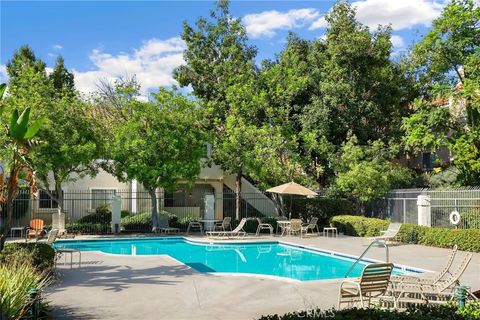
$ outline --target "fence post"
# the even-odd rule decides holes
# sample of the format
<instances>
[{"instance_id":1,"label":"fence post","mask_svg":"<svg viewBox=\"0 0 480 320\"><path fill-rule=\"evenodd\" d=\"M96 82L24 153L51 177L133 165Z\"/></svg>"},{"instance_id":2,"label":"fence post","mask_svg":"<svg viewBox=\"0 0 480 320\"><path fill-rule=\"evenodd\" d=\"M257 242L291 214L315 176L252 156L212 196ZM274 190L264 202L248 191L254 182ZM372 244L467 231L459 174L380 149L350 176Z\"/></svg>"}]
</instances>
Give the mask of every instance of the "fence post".
<instances>
[{"instance_id":1,"label":"fence post","mask_svg":"<svg viewBox=\"0 0 480 320\"><path fill-rule=\"evenodd\" d=\"M111 225L111 229L113 233L118 233L120 232L121 214L121 197L118 195L113 195L111 199L112 218Z\"/></svg>"},{"instance_id":2,"label":"fence post","mask_svg":"<svg viewBox=\"0 0 480 320\"><path fill-rule=\"evenodd\" d=\"M430 196L426 195L418 195L417 198L418 221L418 225L431 227L432 226L431 215L431 209L430 200L431 202Z\"/></svg>"}]
</instances>

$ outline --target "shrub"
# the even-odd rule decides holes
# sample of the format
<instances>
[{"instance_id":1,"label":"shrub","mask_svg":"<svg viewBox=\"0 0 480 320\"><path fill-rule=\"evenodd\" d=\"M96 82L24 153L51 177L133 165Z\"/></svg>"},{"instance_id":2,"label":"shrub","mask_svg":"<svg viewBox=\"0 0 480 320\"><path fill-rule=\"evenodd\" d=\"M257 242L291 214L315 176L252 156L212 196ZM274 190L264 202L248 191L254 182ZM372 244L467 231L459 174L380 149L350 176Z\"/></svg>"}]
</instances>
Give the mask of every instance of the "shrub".
<instances>
[{"instance_id":1,"label":"shrub","mask_svg":"<svg viewBox=\"0 0 480 320\"><path fill-rule=\"evenodd\" d=\"M480 229L457 229L437 228L407 224L403 224L398 235L400 241L407 243L420 244L432 246L449 248L457 245L460 250L480 252ZM366 237L378 235L380 230L387 230L389 222L386 220L356 216L336 216L331 219L331 223L340 230L344 231L346 235Z\"/></svg>"},{"instance_id":2,"label":"shrub","mask_svg":"<svg viewBox=\"0 0 480 320\"><path fill-rule=\"evenodd\" d=\"M131 215L131 213L127 210L121 210L121 218L123 218Z\"/></svg>"},{"instance_id":3,"label":"shrub","mask_svg":"<svg viewBox=\"0 0 480 320\"><path fill-rule=\"evenodd\" d=\"M82 223L78 222L76 223L72 223L66 224L66 229L69 233L92 234L100 234L109 233L111 230L110 222L106 223L94 223L86 222Z\"/></svg>"},{"instance_id":4,"label":"shrub","mask_svg":"<svg viewBox=\"0 0 480 320\"><path fill-rule=\"evenodd\" d=\"M305 220L308 220L312 217L316 217L319 219L318 224L322 226L328 225L330 218L339 215L354 215L357 209L355 203L349 200L340 198L305 198L301 198L295 199L294 204L292 209L292 213L299 212L299 217Z\"/></svg>"},{"instance_id":5,"label":"shrub","mask_svg":"<svg viewBox=\"0 0 480 320\"><path fill-rule=\"evenodd\" d=\"M35 267L27 261L28 262L23 261L18 257L0 265L0 310L2 315L7 319L20 319L25 316L31 304L29 292L32 289L36 289L40 290L48 285L49 279L37 271Z\"/></svg>"},{"instance_id":6,"label":"shrub","mask_svg":"<svg viewBox=\"0 0 480 320\"><path fill-rule=\"evenodd\" d=\"M103 204L96 208L95 213L89 214L85 216L78 220L78 223L93 223L110 224L112 217L112 215L109 204Z\"/></svg>"},{"instance_id":7,"label":"shrub","mask_svg":"<svg viewBox=\"0 0 480 320\"><path fill-rule=\"evenodd\" d=\"M127 216L121 219L121 226L124 231L131 232L135 231L136 232L152 232L152 227L151 214L150 212L146 212L140 214ZM162 214L168 215L169 219L169 223L171 227L175 227L178 223L178 217L174 214L170 213L164 210Z\"/></svg>"},{"instance_id":8,"label":"shrub","mask_svg":"<svg viewBox=\"0 0 480 320\"><path fill-rule=\"evenodd\" d=\"M327 310L322 310L318 309L299 312L290 313L283 315L275 315L263 316L258 320L291 320L310 319L314 320L327 319L357 320L358 319L381 320L437 320L441 319L458 320L476 319L460 313L454 305L435 306L421 305L402 312L397 310L386 310L370 308L371 309L360 309L356 308L337 310L333 309Z\"/></svg>"},{"instance_id":9,"label":"shrub","mask_svg":"<svg viewBox=\"0 0 480 320\"><path fill-rule=\"evenodd\" d=\"M331 224L339 230L339 232L343 232L347 235L354 236L366 237L370 237L379 235L380 231L388 229L389 221L373 218L368 218L361 216L344 216L335 216L330 219Z\"/></svg>"},{"instance_id":10,"label":"shrub","mask_svg":"<svg viewBox=\"0 0 480 320\"><path fill-rule=\"evenodd\" d=\"M43 243L6 243L4 250L0 252L0 263L3 264L14 263L14 261L26 261L39 272L46 272L50 271L54 264L55 255L55 251L50 245Z\"/></svg>"},{"instance_id":11,"label":"shrub","mask_svg":"<svg viewBox=\"0 0 480 320\"><path fill-rule=\"evenodd\" d=\"M461 315L467 319L480 319L480 304L479 300L474 302L468 303L463 309L459 309L457 313Z\"/></svg>"},{"instance_id":12,"label":"shrub","mask_svg":"<svg viewBox=\"0 0 480 320\"><path fill-rule=\"evenodd\" d=\"M467 228L473 228L480 229L480 212L477 210L472 209L467 211L460 213L461 217L461 221L464 221L466 229Z\"/></svg>"}]
</instances>

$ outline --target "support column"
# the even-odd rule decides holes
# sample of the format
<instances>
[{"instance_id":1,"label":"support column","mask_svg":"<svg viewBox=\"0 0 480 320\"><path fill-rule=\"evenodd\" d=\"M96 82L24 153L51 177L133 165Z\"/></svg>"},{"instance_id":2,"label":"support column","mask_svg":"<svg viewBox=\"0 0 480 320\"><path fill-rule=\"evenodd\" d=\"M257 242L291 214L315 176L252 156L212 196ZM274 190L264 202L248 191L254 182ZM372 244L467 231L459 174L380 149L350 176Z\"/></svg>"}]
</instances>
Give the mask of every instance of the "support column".
<instances>
[{"instance_id":1,"label":"support column","mask_svg":"<svg viewBox=\"0 0 480 320\"><path fill-rule=\"evenodd\" d=\"M417 198L418 221L418 225L431 227L431 207L430 203L431 199L428 195L419 195Z\"/></svg>"},{"instance_id":2,"label":"support column","mask_svg":"<svg viewBox=\"0 0 480 320\"><path fill-rule=\"evenodd\" d=\"M52 229L56 229L61 233L65 232L66 231L65 226L65 213L61 212L60 208L58 208L58 211L52 214Z\"/></svg>"},{"instance_id":3,"label":"support column","mask_svg":"<svg viewBox=\"0 0 480 320\"><path fill-rule=\"evenodd\" d=\"M111 201L112 218L111 223L111 227L112 233L118 233L120 232L121 224L121 197L118 195L113 195Z\"/></svg>"},{"instance_id":4,"label":"support column","mask_svg":"<svg viewBox=\"0 0 480 320\"><path fill-rule=\"evenodd\" d=\"M210 182L211 186L214 188L215 202L215 219L222 219L224 218L223 211L223 183L221 182Z\"/></svg>"},{"instance_id":5,"label":"support column","mask_svg":"<svg viewBox=\"0 0 480 320\"><path fill-rule=\"evenodd\" d=\"M138 189L137 184L137 180L132 180L131 183L131 212L132 214L136 214L138 209L137 202L137 191Z\"/></svg>"}]
</instances>

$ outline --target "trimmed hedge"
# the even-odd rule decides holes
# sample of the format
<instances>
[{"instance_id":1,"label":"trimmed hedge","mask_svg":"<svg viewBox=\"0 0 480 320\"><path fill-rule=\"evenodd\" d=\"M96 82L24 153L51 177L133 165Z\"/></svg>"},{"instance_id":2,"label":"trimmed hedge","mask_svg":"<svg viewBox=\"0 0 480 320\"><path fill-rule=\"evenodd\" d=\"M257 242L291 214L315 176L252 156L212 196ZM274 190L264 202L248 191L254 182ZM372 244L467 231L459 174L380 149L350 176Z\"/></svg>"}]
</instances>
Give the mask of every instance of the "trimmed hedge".
<instances>
[{"instance_id":1,"label":"trimmed hedge","mask_svg":"<svg viewBox=\"0 0 480 320\"><path fill-rule=\"evenodd\" d=\"M404 224L400 230L399 237L402 242L426 245L430 246L450 248L457 244L459 250L475 252L480 252L480 229L458 229L434 228L409 224Z\"/></svg>"},{"instance_id":2,"label":"trimmed hedge","mask_svg":"<svg viewBox=\"0 0 480 320\"><path fill-rule=\"evenodd\" d=\"M373 218L369 218L361 216L339 215L341 216L335 216L330 219L330 223L340 231L338 232L344 232L345 235L354 236L367 237L371 237L379 235L380 231L388 229L389 222L385 220Z\"/></svg>"},{"instance_id":3,"label":"trimmed hedge","mask_svg":"<svg viewBox=\"0 0 480 320\"><path fill-rule=\"evenodd\" d=\"M314 320L327 319L356 320L360 319L379 320L438 320L442 319L455 320L469 320L478 319L478 315L480 310L480 304L476 303L470 303L463 309L458 309L458 307L452 304L436 306L422 305L409 308L407 311L389 310L377 309L372 308L366 309L355 308L338 310L333 309L325 310L318 309L298 312L289 313L284 315L275 315L263 316L258 320L294 320L309 319Z\"/></svg>"},{"instance_id":4,"label":"trimmed hedge","mask_svg":"<svg viewBox=\"0 0 480 320\"><path fill-rule=\"evenodd\" d=\"M82 223L78 222L79 223L70 223L65 226L68 233L72 233L74 234L78 233L83 234L100 234L109 233L111 230L110 222L106 223L94 223L86 222Z\"/></svg>"},{"instance_id":5,"label":"trimmed hedge","mask_svg":"<svg viewBox=\"0 0 480 320\"><path fill-rule=\"evenodd\" d=\"M324 226L328 225L330 218L337 215L354 215L359 209L354 202L347 199L331 198L309 198L302 197L298 198L295 198L293 202L292 213L293 217L301 218L306 221L313 217L317 217L319 226ZM289 203L287 198L286 203Z\"/></svg>"},{"instance_id":6,"label":"trimmed hedge","mask_svg":"<svg viewBox=\"0 0 480 320\"><path fill-rule=\"evenodd\" d=\"M401 241L407 243L419 244L438 247L452 248L455 244L461 250L476 252L480 252L480 229L457 229L437 228L421 226L410 224L403 224L400 230L398 236ZM381 230L387 230L390 221L385 220L355 216L336 216L331 219L332 224L347 235L365 237L377 236Z\"/></svg>"},{"instance_id":7,"label":"trimmed hedge","mask_svg":"<svg viewBox=\"0 0 480 320\"><path fill-rule=\"evenodd\" d=\"M152 232L152 227L151 212L146 212L140 214L127 216L121 219L121 226L123 231L130 232ZM181 225L178 221L178 217L174 214L170 213L164 210L163 213L169 216L169 225L172 227L178 227Z\"/></svg>"},{"instance_id":8,"label":"trimmed hedge","mask_svg":"<svg viewBox=\"0 0 480 320\"><path fill-rule=\"evenodd\" d=\"M6 243L4 249L0 253L0 263L6 263L11 260L18 259L20 255L23 257L22 260L30 261L32 266L40 272L47 271L51 269L54 265L55 253L54 249L50 245L43 243Z\"/></svg>"}]
</instances>

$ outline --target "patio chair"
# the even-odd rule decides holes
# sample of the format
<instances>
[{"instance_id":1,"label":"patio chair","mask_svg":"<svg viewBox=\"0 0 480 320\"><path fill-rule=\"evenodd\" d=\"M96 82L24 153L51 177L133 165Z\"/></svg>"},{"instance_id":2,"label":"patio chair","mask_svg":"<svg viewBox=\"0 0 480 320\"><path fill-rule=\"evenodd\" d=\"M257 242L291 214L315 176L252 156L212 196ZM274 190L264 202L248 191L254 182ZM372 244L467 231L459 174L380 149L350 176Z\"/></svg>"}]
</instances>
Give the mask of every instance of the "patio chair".
<instances>
[{"instance_id":1,"label":"patio chair","mask_svg":"<svg viewBox=\"0 0 480 320\"><path fill-rule=\"evenodd\" d=\"M57 260L63 255L65 256L64 265L66 265L66 254L70 254L70 266L72 269L73 265L73 254L76 253L79 255L79 267L81 267L81 252L79 249L67 248L55 248L53 245L59 234L59 230L57 229L52 229L48 234L48 236L46 242L49 245L54 249L55 253L55 267L57 264Z\"/></svg>"},{"instance_id":2,"label":"patio chair","mask_svg":"<svg viewBox=\"0 0 480 320\"><path fill-rule=\"evenodd\" d=\"M445 275L452 275L451 268L456 256L458 250L457 245L455 245L447 260L447 262L443 269L439 272L432 278L421 278L413 276L393 276L391 281L397 283L411 283L432 284L436 284L449 279L443 279Z\"/></svg>"},{"instance_id":3,"label":"patio chair","mask_svg":"<svg viewBox=\"0 0 480 320\"><path fill-rule=\"evenodd\" d=\"M316 233L319 234L319 229L317 224L318 220L318 218L317 217L313 217L307 224L302 225L301 230L301 236L303 237L304 233L306 235L308 234L308 230L311 230L313 235L314 234L316 229Z\"/></svg>"},{"instance_id":4,"label":"patio chair","mask_svg":"<svg viewBox=\"0 0 480 320\"><path fill-rule=\"evenodd\" d=\"M243 237L247 234L246 233L243 229L246 223L247 219L243 218L235 229L231 231L207 231L206 234L208 236L223 238L238 237Z\"/></svg>"},{"instance_id":5,"label":"patio chair","mask_svg":"<svg viewBox=\"0 0 480 320\"><path fill-rule=\"evenodd\" d=\"M301 235L302 225L302 220L300 219L291 219L290 224L291 225L286 226L285 231L286 231L288 235L294 235L296 234Z\"/></svg>"},{"instance_id":6,"label":"patio chair","mask_svg":"<svg viewBox=\"0 0 480 320\"><path fill-rule=\"evenodd\" d=\"M30 239L35 237L38 241L39 238L43 238L47 233L44 227L44 221L41 219L33 219L29 221L29 226L26 230L26 239Z\"/></svg>"},{"instance_id":7,"label":"patio chair","mask_svg":"<svg viewBox=\"0 0 480 320\"><path fill-rule=\"evenodd\" d=\"M378 263L376 264L369 264L364 268L360 279L356 280L345 280L340 284L338 303L338 309L340 309L342 303L353 303L351 304L359 303L362 308L370 307L372 299L382 299L385 295L389 286L390 278L394 267L392 263Z\"/></svg>"},{"instance_id":8,"label":"patio chair","mask_svg":"<svg viewBox=\"0 0 480 320\"><path fill-rule=\"evenodd\" d=\"M220 230L225 231L230 230L231 232L231 217L224 217L223 221L215 223L214 228L214 230Z\"/></svg>"},{"instance_id":9,"label":"patio chair","mask_svg":"<svg viewBox=\"0 0 480 320\"><path fill-rule=\"evenodd\" d=\"M259 236L261 231L264 230L269 230L271 236L273 234L273 230L274 230L272 225L267 223L263 223L260 218L256 218L258 223L258 226L256 232L256 236Z\"/></svg>"},{"instance_id":10,"label":"patio chair","mask_svg":"<svg viewBox=\"0 0 480 320\"><path fill-rule=\"evenodd\" d=\"M168 215L162 214L159 215L158 224L159 226L155 228L154 227L154 232L158 232L168 234L173 233L177 233L181 230L178 228L174 228L169 226L169 219Z\"/></svg>"},{"instance_id":11,"label":"patio chair","mask_svg":"<svg viewBox=\"0 0 480 320\"><path fill-rule=\"evenodd\" d=\"M187 228L186 234L189 235L192 228L198 228L202 236L204 232L203 230L203 226L201 222L197 221L190 221Z\"/></svg>"},{"instance_id":12,"label":"patio chair","mask_svg":"<svg viewBox=\"0 0 480 320\"><path fill-rule=\"evenodd\" d=\"M403 303L444 303L454 298L455 288L460 284L459 279L468 266L472 258L472 253L468 253L457 267L448 278L440 282L435 283L407 282L394 283L393 291L391 292L392 296L396 296L396 305Z\"/></svg>"},{"instance_id":13,"label":"patio chair","mask_svg":"<svg viewBox=\"0 0 480 320\"><path fill-rule=\"evenodd\" d=\"M390 223L390 224L387 230L380 231L380 235L375 237L370 237L366 239L371 240L373 241L376 240L382 240L386 242L397 242L397 237L399 232L402 225L402 223Z\"/></svg>"}]
</instances>

